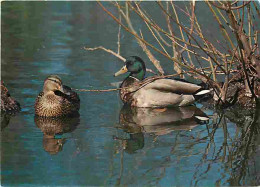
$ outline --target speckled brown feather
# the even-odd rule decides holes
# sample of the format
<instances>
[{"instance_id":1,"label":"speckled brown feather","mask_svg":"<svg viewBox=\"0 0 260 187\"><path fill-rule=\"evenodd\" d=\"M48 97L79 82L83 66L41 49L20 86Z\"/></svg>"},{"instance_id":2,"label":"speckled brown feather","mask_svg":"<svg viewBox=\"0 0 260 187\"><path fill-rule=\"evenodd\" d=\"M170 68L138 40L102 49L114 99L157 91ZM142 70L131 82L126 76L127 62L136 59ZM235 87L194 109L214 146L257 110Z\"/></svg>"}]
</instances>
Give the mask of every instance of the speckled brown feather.
<instances>
[{"instance_id":1,"label":"speckled brown feather","mask_svg":"<svg viewBox=\"0 0 260 187\"><path fill-rule=\"evenodd\" d=\"M8 112L8 113L12 113L20 111L20 104L13 98L11 96L8 90L4 84L2 80L1 82L1 111Z\"/></svg>"},{"instance_id":2,"label":"speckled brown feather","mask_svg":"<svg viewBox=\"0 0 260 187\"><path fill-rule=\"evenodd\" d=\"M35 106L35 114L39 116L51 117L56 116L65 116L73 113L78 111L80 107L80 100L76 92L74 92L70 90L69 94L66 94L66 97L55 95L54 92L48 93L49 94L45 94L41 92L36 99Z\"/></svg>"},{"instance_id":3,"label":"speckled brown feather","mask_svg":"<svg viewBox=\"0 0 260 187\"><path fill-rule=\"evenodd\" d=\"M128 104L133 102L133 97L132 97L134 93L136 90L131 91L130 89L134 87L134 85L138 85L139 81L138 81L135 79L131 77L129 77L123 81L120 87L124 89L121 89L120 92L120 96L121 100L125 103L129 103Z\"/></svg>"}]
</instances>

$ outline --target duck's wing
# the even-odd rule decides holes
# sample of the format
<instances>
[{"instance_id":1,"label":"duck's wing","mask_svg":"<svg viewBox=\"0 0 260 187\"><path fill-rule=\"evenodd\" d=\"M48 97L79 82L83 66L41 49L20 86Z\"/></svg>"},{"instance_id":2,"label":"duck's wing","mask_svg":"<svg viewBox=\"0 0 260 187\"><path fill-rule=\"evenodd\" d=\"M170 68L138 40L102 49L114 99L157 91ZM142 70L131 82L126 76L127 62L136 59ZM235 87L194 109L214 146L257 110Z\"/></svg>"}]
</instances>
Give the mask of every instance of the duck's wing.
<instances>
[{"instance_id":1,"label":"duck's wing","mask_svg":"<svg viewBox=\"0 0 260 187\"><path fill-rule=\"evenodd\" d=\"M72 90L69 86L63 85L63 92L65 95L62 94L64 97L71 101L76 102L80 102L80 100L78 94Z\"/></svg>"},{"instance_id":2,"label":"duck's wing","mask_svg":"<svg viewBox=\"0 0 260 187\"><path fill-rule=\"evenodd\" d=\"M149 83L142 88L147 90L152 89L164 92L170 92L178 94L194 94L201 89L202 89L202 87L198 85L186 82L176 80L172 79L158 79L154 81L150 83Z\"/></svg>"},{"instance_id":3,"label":"duck's wing","mask_svg":"<svg viewBox=\"0 0 260 187\"><path fill-rule=\"evenodd\" d=\"M184 106L192 104L195 100L195 98L192 94L197 94L202 88L202 87L195 84L180 81L171 79L167 79L163 78L155 79L155 81L152 77L151 79L146 79L142 81L142 85L135 91L132 97L133 98L132 102L132 106L145 107L154 107L177 106Z\"/></svg>"},{"instance_id":4,"label":"duck's wing","mask_svg":"<svg viewBox=\"0 0 260 187\"><path fill-rule=\"evenodd\" d=\"M55 95L59 96L64 99L64 102L79 103L80 100L76 92L71 92L70 94L62 92L59 90L55 90L54 93Z\"/></svg>"},{"instance_id":5,"label":"duck's wing","mask_svg":"<svg viewBox=\"0 0 260 187\"><path fill-rule=\"evenodd\" d=\"M193 95L187 95L177 94L172 92L159 90L157 89L140 89L134 93L132 97L132 101L131 105L133 106L142 107L160 107L179 106L185 106L191 104L195 101L195 99Z\"/></svg>"}]
</instances>

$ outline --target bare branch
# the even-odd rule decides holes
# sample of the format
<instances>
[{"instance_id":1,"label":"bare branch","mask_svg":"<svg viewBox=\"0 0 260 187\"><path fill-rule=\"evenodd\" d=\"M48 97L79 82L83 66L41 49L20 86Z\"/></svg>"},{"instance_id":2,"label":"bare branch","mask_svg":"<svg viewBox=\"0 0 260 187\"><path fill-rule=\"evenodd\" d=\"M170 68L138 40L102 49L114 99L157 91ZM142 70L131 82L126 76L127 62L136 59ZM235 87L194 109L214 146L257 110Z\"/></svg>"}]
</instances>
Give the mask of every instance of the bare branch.
<instances>
[{"instance_id":1,"label":"bare branch","mask_svg":"<svg viewBox=\"0 0 260 187\"><path fill-rule=\"evenodd\" d=\"M120 55L109 49L107 49L102 46L97 46L99 47L91 48L84 47L84 49L88 51L103 50L115 56L120 59L120 60L125 61L126 59Z\"/></svg>"},{"instance_id":2,"label":"bare branch","mask_svg":"<svg viewBox=\"0 0 260 187\"><path fill-rule=\"evenodd\" d=\"M121 30L121 26L119 23L118 35L118 39L117 43L118 47L117 54L120 55L120 38ZM119 20L121 23L121 14L119 14Z\"/></svg>"}]
</instances>

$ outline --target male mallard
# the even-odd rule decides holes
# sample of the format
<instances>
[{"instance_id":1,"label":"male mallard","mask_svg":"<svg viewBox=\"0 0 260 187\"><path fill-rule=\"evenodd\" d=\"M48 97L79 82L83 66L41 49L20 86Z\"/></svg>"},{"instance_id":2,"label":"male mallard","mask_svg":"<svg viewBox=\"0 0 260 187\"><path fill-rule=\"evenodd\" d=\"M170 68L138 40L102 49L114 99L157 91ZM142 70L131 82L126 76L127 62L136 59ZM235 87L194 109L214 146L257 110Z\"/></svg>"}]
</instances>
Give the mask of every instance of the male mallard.
<instances>
[{"instance_id":1,"label":"male mallard","mask_svg":"<svg viewBox=\"0 0 260 187\"><path fill-rule=\"evenodd\" d=\"M39 116L51 117L64 116L78 112L78 111L80 107L80 101L79 97L76 92L73 92L70 87L63 85L61 79L56 75L51 75L45 79L43 88L43 92L40 92L36 100L35 105L35 114Z\"/></svg>"},{"instance_id":2,"label":"male mallard","mask_svg":"<svg viewBox=\"0 0 260 187\"><path fill-rule=\"evenodd\" d=\"M132 56L127 58L125 64L115 75L116 76L128 72L130 72L129 76L123 81L121 85L120 96L122 101L136 107L159 107L182 106L186 106L194 103L197 97L205 94L210 92L210 90L204 90L201 86L184 81L177 80L166 78L158 77L151 77L144 79L146 71L145 64L141 58L136 56Z\"/></svg>"}]
</instances>

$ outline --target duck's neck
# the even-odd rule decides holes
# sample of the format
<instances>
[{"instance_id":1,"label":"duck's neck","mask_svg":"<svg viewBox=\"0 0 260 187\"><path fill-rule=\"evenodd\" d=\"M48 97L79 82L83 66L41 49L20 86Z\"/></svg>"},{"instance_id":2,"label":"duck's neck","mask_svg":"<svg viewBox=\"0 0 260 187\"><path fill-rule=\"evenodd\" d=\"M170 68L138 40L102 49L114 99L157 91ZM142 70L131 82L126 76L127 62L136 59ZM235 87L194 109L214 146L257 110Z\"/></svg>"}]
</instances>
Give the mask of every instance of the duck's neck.
<instances>
[{"instance_id":1,"label":"duck's neck","mask_svg":"<svg viewBox=\"0 0 260 187\"><path fill-rule=\"evenodd\" d=\"M139 71L141 72L136 73L132 73L128 76L131 76L139 80L140 81L142 81L144 79L145 75L145 71L143 70Z\"/></svg>"}]
</instances>

